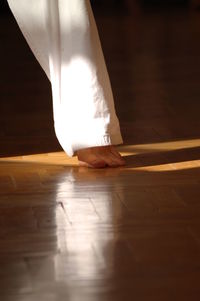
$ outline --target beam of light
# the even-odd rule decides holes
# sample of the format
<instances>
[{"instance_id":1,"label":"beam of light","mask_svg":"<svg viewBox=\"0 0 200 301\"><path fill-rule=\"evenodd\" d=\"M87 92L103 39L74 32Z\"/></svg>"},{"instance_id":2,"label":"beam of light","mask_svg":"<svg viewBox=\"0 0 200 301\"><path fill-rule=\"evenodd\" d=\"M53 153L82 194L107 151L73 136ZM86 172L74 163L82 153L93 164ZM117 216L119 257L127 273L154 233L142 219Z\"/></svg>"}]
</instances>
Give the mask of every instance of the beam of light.
<instances>
[{"instance_id":1,"label":"beam of light","mask_svg":"<svg viewBox=\"0 0 200 301\"><path fill-rule=\"evenodd\" d=\"M157 172L161 172L186 170L191 169L200 168L200 160L191 160L193 161L188 161L172 163L162 164L156 165L152 165L137 167L129 167L131 168L126 167L130 170L131 169L135 171L140 171Z\"/></svg>"},{"instance_id":2,"label":"beam of light","mask_svg":"<svg viewBox=\"0 0 200 301\"><path fill-rule=\"evenodd\" d=\"M27 155L23 155L8 157L4 157L0 158L0 163L33 163L38 164L57 165L72 166L76 166L78 165L78 161L76 157L69 157L62 151L59 152L43 153Z\"/></svg>"},{"instance_id":3,"label":"beam of light","mask_svg":"<svg viewBox=\"0 0 200 301\"><path fill-rule=\"evenodd\" d=\"M163 142L149 143L134 145L128 145L119 147L118 149L123 152L123 154L127 156L130 155L153 152L163 152L179 150L184 149L195 148L200 147L200 139L192 139L188 140L183 140L171 141Z\"/></svg>"},{"instance_id":4,"label":"beam of light","mask_svg":"<svg viewBox=\"0 0 200 301\"><path fill-rule=\"evenodd\" d=\"M121 169L122 170L129 169L137 171L151 171L155 172L179 170L183 170L200 167L200 160L194 158L194 160L189 160L189 155L190 149L200 148L200 139L191 139L189 140L184 140L163 142L146 144L134 145L129 145L121 146L117 147L120 152L123 156L128 158L130 157L137 159L137 155L148 154L149 152L149 156L154 153L154 158L156 158L156 153L161 154L167 155L167 152L171 153L170 152L182 150L187 150L188 160L173 162L165 164L166 163L162 164L162 157L160 160L160 164L145 164L145 166L142 166L142 161L140 167L128 165ZM62 152L42 153L38 154L24 155L9 157L4 157L0 158L0 163L32 163L39 164L56 165L76 167L78 166L78 162L77 157L68 157L64 152L60 151ZM173 160L173 153L172 158ZM166 154L163 153L166 152Z\"/></svg>"}]
</instances>

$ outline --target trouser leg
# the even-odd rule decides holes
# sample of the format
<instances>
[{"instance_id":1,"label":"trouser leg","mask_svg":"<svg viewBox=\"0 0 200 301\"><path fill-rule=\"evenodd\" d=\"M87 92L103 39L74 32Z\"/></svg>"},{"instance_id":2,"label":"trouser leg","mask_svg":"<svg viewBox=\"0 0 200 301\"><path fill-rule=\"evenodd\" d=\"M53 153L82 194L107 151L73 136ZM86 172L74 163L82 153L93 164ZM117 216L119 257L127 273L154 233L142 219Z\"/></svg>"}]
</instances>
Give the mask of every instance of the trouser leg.
<instances>
[{"instance_id":1,"label":"trouser leg","mask_svg":"<svg viewBox=\"0 0 200 301\"><path fill-rule=\"evenodd\" d=\"M122 144L122 139L118 119L115 112L113 97L110 83L94 18L91 8L89 0L36 0L32 1L22 0L7 0L21 30L34 54L51 82L52 87L54 118L55 129L58 140L63 148L69 156L73 156L77 150L89 147L116 144Z\"/></svg>"}]
</instances>

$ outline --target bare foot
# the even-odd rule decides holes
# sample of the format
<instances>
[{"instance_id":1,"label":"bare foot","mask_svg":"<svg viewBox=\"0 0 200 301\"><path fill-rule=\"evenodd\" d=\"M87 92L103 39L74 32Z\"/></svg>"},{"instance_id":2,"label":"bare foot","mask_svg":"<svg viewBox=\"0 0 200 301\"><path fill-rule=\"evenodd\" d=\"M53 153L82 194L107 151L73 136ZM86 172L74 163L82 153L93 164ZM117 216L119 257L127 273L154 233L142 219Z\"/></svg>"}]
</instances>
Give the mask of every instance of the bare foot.
<instances>
[{"instance_id":1,"label":"bare foot","mask_svg":"<svg viewBox=\"0 0 200 301\"><path fill-rule=\"evenodd\" d=\"M80 166L84 166L94 168L103 168L107 166L112 167L116 167L123 166L125 165L125 161L121 156L114 146L110 145L112 146L105 146L93 147L79 150L77 153L78 158Z\"/></svg>"}]
</instances>

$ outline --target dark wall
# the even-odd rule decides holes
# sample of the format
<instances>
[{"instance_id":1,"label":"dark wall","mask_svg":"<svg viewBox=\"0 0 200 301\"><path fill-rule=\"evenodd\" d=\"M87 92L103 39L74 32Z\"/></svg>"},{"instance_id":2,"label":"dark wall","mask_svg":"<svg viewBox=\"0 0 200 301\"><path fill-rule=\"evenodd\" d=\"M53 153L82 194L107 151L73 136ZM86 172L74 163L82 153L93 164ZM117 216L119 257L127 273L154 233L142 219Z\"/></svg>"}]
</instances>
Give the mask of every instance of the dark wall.
<instances>
[{"instance_id":1,"label":"dark wall","mask_svg":"<svg viewBox=\"0 0 200 301\"><path fill-rule=\"evenodd\" d=\"M186 5L190 3L192 1L190 0L129 0L130 1L136 1L146 6L159 5L159 6L162 5L171 5L169 6L178 5ZM125 0L91 0L91 3L98 6L99 5L103 6L106 11L106 7L111 6L122 4L128 0ZM0 0L1 4L0 5L0 14L6 14L10 13L10 11L8 5L7 0ZM29 1L34 1L32 0L26 0Z\"/></svg>"},{"instance_id":2,"label":"dark wall","mask_svg":"<svg viewBox=\"0 0 200 301\"><path fill-rule=\"evenodd\" d=\"M148 6L156 6L154 5L161 6L176 6L180 5L181 6L185 6L189 5L191 1L189 0L140 0L141 4Z\"/></svg>"},{"instance_id":3,"label":"dark wall","mask_svg":"<svg viewBox=\"0 0 200 301\"><path fill-rule=\"evenodd\" d=\"M8 4L6 0L0 0L1 4L0 5L0 14L5 14L9 13L9 9Z\"/></svg>"}]
</instances>

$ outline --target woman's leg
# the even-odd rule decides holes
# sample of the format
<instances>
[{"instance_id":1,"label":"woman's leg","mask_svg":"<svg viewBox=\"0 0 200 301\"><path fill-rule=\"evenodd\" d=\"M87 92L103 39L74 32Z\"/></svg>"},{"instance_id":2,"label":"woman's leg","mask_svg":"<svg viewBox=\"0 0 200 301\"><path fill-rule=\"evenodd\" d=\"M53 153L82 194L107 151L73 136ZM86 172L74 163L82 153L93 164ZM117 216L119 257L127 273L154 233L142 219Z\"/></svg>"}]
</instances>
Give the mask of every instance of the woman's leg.
<instances>
[{"instance_id":1,"label":"woman's leg","mask_svg":"<svg viewBox=\"0 0 200 301\"><path fill-rule=\"evenodd\" d=\"M119 155L111 145L122 144L122 139L118 119L115 113L113 97L109 79L94 18L91 8L89 0L36 0L32 1L22 0L8 0L11 9L29 45L51 82L52 86L55 130L58 139L65 152L70 156L77 154L80 160L93 165L93 161L98 166L123 164L122 160Z\"/></svg>"}]
</instances>

